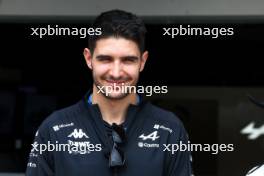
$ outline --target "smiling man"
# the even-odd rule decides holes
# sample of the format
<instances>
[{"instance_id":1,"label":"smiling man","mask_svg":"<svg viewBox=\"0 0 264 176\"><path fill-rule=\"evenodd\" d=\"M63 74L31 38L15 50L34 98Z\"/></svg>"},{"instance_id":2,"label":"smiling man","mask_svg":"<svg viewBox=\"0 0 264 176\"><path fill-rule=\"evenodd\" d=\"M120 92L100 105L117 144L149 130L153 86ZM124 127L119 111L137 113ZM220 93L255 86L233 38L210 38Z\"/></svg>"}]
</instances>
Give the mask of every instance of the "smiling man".
<instances>
[{"instance_id":1,"label":"smiling man","mask_svg":"<svg viewBox=\"0 0 264 176\"><path fill-rule=\"evenodd\" d=\"M112 176L110 175L131 176L139 175L142 176L191 176L190 151L175 151L169 147L181 143L187 144L188 140L186 132L180 120L172 113L157 107L148 102L144 101L137 93L128 91L130 87L136 86L140 75L144 68L148 57L148 52L144 49L146 29L142 20L133 14L119 10L114 10L103 13L95 19L93 27L102 29L102 35L98 36L90 36L89 41L89 48L84 48L84 58L93 75L94 84L92 90L87 93L82 100L70 107L52 113L40 126L36 136L27 167L26 175L43 176L59 175L64 176L77 175L82 176L93 175ZM53 146L53 150L49 150L48 146Z\"/></svg>"}]
</instances>

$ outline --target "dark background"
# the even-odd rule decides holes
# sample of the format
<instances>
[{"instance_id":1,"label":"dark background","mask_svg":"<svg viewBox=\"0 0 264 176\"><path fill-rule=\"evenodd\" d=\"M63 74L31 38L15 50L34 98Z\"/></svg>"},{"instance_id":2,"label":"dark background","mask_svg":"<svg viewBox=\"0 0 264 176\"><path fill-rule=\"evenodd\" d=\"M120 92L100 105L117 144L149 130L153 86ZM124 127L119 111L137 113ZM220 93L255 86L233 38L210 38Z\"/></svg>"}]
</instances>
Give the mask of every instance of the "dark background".
<instances>
[{"instance_id":1,"label":"dark background","mask_svg":"<svg viewBox=\"0 0 264 176\"><path fill-rule=\"evenodd\" d=\"M35 131L39 125L52 111L72 104L79 100L91 86L92 82L91 74L86 65L82 53L87 44L87 39L81 39L77 36L45 36L41 39L36 36L31 36L31 27L43 27L57 24L61 27L89 27L90 20L62 20L58 21L44 19L13 22L4 22L0 23L0 106L0 172L24 172L26 167L27 159ZM262 61L264 37L264 20L244 21L240 19L230 21L223 19L216 20L212 19L203 20L199 19L193 20L176 19L165 23L158 20L154 22L147 20L147 27L148 31L146 44L150 54L149 59L140 80L140 84L147 85L188 86L193 87L199 86L214 87L264 87L264 74ZM161 99L156 99L155 103L173 111L182 119L194 143L219 143L218 135L225 127L218 124L218 101L183 100L179 99L172 102ZM172 39L168 36L163 36L163 27L177 27L181 24L189 24L193 27L234 27L234 36L221 36L217 39L203 36L183 36ZM216 175L220 172L216 161L221 159L217 156L198 152L193 154L194 158L194 168L196 175ZM200 126L201 123L210 125L210 134L204 135L203 130ZM245 173L245 169L240 172Z\"/></svg>"}]
</instances>

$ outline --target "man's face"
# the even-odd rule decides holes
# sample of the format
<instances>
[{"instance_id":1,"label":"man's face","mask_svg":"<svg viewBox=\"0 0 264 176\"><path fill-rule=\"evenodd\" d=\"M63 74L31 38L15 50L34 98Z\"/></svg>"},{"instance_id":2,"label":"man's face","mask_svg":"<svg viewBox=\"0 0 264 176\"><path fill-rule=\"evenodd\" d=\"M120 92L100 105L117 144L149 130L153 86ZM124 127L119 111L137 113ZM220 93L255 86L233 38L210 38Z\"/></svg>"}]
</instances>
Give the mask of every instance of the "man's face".
<instances>
[{"instance_id":1,"label":"man's face","mask_svg":"<svg viewBox=\"0 0 264 176\"><path fill-rule=\"evenodd\" d=\"M98 90L102 88L104 96L111 99L122 99L129 94L123 91L125 86L136 86L140 73L143 69L148 56L147 50L141 55L140 51L137 45L134 41L126 39L121 37L117 38L113 37L108 38L100 39L96 42L97 43L92 56L88 48L84 49L84 54L88 66L92 71L94 83Z\"/></svg>"}]
</instances>

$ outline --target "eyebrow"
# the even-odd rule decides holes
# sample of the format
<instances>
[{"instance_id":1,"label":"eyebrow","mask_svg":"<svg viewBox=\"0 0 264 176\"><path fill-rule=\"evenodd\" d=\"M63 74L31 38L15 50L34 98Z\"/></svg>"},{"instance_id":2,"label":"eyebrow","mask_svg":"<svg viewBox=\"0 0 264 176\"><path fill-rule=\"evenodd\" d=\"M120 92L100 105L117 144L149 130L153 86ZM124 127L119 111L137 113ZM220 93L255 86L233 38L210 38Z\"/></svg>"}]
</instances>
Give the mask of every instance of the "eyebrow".
<instances>
[{"instance_id":1,"label":"eyebrow","mask_svg":"<svg viewBox=\"0 0 264 176\"><path fill-rule=\"evenodd\" d=\"M108 55L100 55L96 56L96 59L100 60L107 59L112 59L112 56ZM126 56L121 57L122 61L124 59L136 60L140 59L136 56L130 55Z\"/></svg>"},{"instance_id":2,"label":"eyebrow","mask_svg":"<svg viewBox=\"0 0 264 176\"><path fill-rule=\"evenodd\" d=\"M107 55L99 55L95 57L97 58L96 59L100 60L112 58L111 56Z\"/></svg>"}]
</instances>

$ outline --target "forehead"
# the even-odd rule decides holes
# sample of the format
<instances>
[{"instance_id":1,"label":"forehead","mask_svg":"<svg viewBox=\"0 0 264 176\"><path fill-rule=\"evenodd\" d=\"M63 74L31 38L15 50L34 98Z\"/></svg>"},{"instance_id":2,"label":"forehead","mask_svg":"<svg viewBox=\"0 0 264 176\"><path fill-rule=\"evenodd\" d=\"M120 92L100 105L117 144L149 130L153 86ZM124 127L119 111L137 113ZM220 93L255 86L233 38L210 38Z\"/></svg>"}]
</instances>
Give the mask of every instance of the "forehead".
<instances>
[{"instance_id":1,"label":"forehead","mask_svg":"<svg viewBox=\"0 0 264 176\"><path fill-rule=\"evenodd\" d=\"M105 38L97 40L96 42L96 46L94 50L94 54L97 55L97 54L110 55L140 55L140 51L137 45L134 41L130 40L121 37L115 38L117 37L108 37L110 38Z\"/></svg>"}]
</instances>

